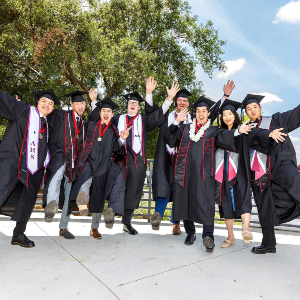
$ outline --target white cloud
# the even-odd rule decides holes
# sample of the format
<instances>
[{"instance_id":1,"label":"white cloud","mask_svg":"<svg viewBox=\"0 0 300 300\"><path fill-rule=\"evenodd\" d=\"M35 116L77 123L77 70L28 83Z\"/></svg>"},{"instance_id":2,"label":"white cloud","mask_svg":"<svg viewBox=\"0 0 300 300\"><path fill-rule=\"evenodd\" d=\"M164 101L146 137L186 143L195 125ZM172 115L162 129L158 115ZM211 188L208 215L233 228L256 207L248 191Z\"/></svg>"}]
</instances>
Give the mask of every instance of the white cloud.
<instances>
[{"instance_id":1,"label":"white cloud","mask_svg":"<svg viewBox=\"0 0 300 300\"><path fill-rule=\"evenodd\" d=\"M261 102L262 104L276 102L283 102L283 100L279 98L279 97L274 94L269 93L265 92L261 92L263 93L252 93L250 94L262 95L260 96L265 96Z\"/></svg>"},{"instance_id":2,"label":"white cloud","mask_svg":"<svg viewBox=\"0 0 300 300\"><path fill-rule=\"evenodd\" d=\"M217 78L222 79L227 78L231 75L232 75L244 67L246 60L245 58L241 58L233 61L226 61L225 64L227 68L226 72L220 72L217 76Z\"/></svg>"},{"instance_id":3,"label":"white cloud","mask_svg":"<svg viewBox=\"0 0 300 300\"><path fill-rule=\"evenodd\" d=\"M278 24L280 22L285 22L295 24L300 23L300 1L292 1L280 8L276 16L275 15L275 19L272 23Z\"/></svg>"},{"instance_id":4,"label":"white cloud","mask_svg":"<svg viewBox=\"0 0 300 300\"><path fill-rule=\"evenodd\" d=\"M292 142L296 142L300 141L300 138L299 137L295 137L290 135L289 136Z\"/></svg>"},{"instance_id":5,"label":"white cloud","mask_svg":"<svg viewBox=\"0 0 300 300\"><path fill-rule=\"evenodd\" d=\"M196 14L204 19L213 20L216 28L222 28L223 33L222 38L228 39L231 43L236 45L242 48L252 52L256 57L267 65L276 74L282 77L288 85L294 87L295 89L300 91L300 74L299 70L293 70L283 65L279 62L277 58L272 57L271 53L267 52L256 44L252 42L248 39L235 21L233 17L228 13L227 8L223 6L216 0L204 1L206 0L189 0L189 3L196 7L195 14Z\"/></svg>"}]
</instances>

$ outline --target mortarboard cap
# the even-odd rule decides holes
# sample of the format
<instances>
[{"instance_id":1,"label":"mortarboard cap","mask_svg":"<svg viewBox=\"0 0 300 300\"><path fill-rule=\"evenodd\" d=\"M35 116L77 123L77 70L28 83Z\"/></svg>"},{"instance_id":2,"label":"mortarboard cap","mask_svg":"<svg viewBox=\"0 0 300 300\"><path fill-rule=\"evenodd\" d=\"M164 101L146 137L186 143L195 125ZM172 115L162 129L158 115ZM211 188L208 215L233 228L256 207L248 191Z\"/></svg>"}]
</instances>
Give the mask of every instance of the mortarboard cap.
<instances>
[{"instance_id":1,"label":"mortarboard cap","mask_svg":"<svg viewBox=\"0 0 300 300\"><path fill-rule=\"evenodd\" d=\"M119 106L108 97L107 97L101 101L96 104L99 109L101 110L103 108L109 108L113 110L118 108Z\"/></svg>"},{"instance_id":2,"label":"mortarboard cap","mask_svg":"<svg viewBox=\"0 0 300 300\"><path fill-rule=\"evenodd\" d=\"M34 93L34 98L36 103L38 102L40 98L44 97L49 99L53 101L55 105L59 105L60 103L58 99L53 90L54 89L49 89L47 90L42 90L35 92Z\"/></svg>"},{"instance_id":3,"label":"mortarboard cap","mask_svg":"<svg viewBox=\"0 0 300 300\"><path fill-rule=\"evenodd\" d=\"M221 113L226 110L231 110L236 111L241 107L242 103L228 99L225 99L225 100L219 109L220 114Z\"/></svg>"},{"instance_id":4,"label":"mortarboard cap","mask_svg":"<svg viewBox=\"0 0 300 300\"><path fill-rule=\"evenodd\" d=\"M242 102L242 107L245 108L246 108L246 106L252 103L256 103L260 105L260 103L265 96L258 95L252 94L247 94L247 95Z\"/></svg>"},{"instance_id":5,"label":"mortarboard cap","mask_svg":"<svg viewBox=\"0 0 300 300\"><path fill-rule=\"evenodd\" d=\"M203 96L201 96L195 103L194 101L193 108L196 109L198 107L207 107L209 110L215 103L215 102Z\"/></svg>"},{"instance_id":6,"label":"mortarboard cap","mask_svg":"<svg viewBox=\"0 0 300 300\"><path fill-rule=\"evenodd\" d=\"M182 89L178 91L175 96L175 100L180 97L187 98L188 100L188 97L192 95L187 89Z\"/></svg>"},{"instance_id":7,"label":"mortarboard cap","mask_svg":"<svg viewBox=\"0 0 300 300\"><path fill-rule=\"evenodd\" d=\"M75 91L73 92L72 92L66 95L66 97L70 97L72 99L70 99L72 103L75 102L81 102L85 101L84 97L82 96L88 93L87 92L79 91Z\"/></svg>"},{"instance_id":8,"label":"mortarboard cap","mask_svg":"<svg viewBox=\"0 0 300 300\"><path fill-rule=\"evenodd\" d=\"M131 100L138 101L139 103L144 102L144 100L141 95L137 92L133 92L125 95L122 96L127 100L127 102Z\"/></svg>"}]
</instances>

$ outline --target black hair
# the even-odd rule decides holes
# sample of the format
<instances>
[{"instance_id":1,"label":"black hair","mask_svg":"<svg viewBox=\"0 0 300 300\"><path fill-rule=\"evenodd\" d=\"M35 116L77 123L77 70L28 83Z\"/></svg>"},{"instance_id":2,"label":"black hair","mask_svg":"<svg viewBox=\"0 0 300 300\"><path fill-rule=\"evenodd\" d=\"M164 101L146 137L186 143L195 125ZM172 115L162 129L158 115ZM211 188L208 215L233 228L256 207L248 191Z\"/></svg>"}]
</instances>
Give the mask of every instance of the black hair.
<instances>
[{"instance_id":1,"label":"black hair","mask_svg":"<svg viewBox=\"0 0 300 300\"><path fill-rule=\"evenodd\" d=\"M197 107L193 110L195 110L194 114L193 112L191 116L192 120L196 118L196 116ZM209 108L205 106L207 109L208 113L210 113L210 109Z\"/></svg>"},{"instance_id":2,"label":"black hair","mask_svg":"<svg viewBox=\"0 0 300 300\"><path fill-rule=\"evenodd\" d=\"M233 114L235 118L232 128L233 129L237 129L238 127L241 123L240 117L239 116L235 110L231 110L231 111ZM224 129L228 129L228 126L224 123L223 119L222 115L223 117L223 111L220 115L220 118L221 124L220 128Z\"/></svg>"}]
</instances>

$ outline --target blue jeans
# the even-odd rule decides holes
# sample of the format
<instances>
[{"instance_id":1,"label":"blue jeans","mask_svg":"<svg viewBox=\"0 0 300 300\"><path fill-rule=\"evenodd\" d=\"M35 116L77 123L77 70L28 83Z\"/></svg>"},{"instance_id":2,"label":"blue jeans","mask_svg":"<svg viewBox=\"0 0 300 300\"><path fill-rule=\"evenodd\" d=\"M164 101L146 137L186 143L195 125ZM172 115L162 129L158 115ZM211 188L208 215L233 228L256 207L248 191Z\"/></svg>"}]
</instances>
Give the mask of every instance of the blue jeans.
<instances>
[{"instance_id":1,"label":"blue jeans","mask_svg":"<svg viewBox=\"0 0 300 300\"><path fill-rule=\"evenodd\" d=\"M156 200L155 208L155 212L159 212L162 217L163 217L164 214L168 203L169 201L169 197L167 198L157 197ZM180 224L180 221L173 221L173 208L172 210L170 222L174 224Z\"/></svg>"}]
</instances>

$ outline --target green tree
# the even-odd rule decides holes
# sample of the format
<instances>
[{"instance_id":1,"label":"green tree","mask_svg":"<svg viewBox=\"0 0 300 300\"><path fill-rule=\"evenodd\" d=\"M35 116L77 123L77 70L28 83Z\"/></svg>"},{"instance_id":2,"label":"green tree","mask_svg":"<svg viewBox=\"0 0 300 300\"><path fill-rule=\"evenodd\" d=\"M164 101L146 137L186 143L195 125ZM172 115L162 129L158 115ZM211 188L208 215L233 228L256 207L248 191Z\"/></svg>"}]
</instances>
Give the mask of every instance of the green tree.
<instances>
[{"instance_id":1,"label":"green tree","mask_svg":"<svg viewBox=\"0 0 300 300\"><path fill-rule=\"evenodd\" d=\"M225 42L219 39L218 32L210 21L205 24L197 24L197 16L192 15L190 5L182 0L132 0L88 1L89 7L83 7L80 0L38 0L34 1L16 0L0 0L0 88L12 94L19 94L22 99L32 103L32 89L53 88L60 97L64 105L68 101L61 96L75 89L87 91L92 87L99 86L101 93L100 98L108 95L123 104L121 96L124 92L136 90L144 94L146 78L151 75L159 82L155 94L155 102L160 104L166 96L165 86L171 84L173 80L179 81L181 87L188 87L196 97L203 93L201 83L196 78L195 69L199 64L205 73L211 76L214 69L225 70L221 56ZM148 144L150 157L153 157L156 133L149 135Z\"/></svg>"}]
</instances>

